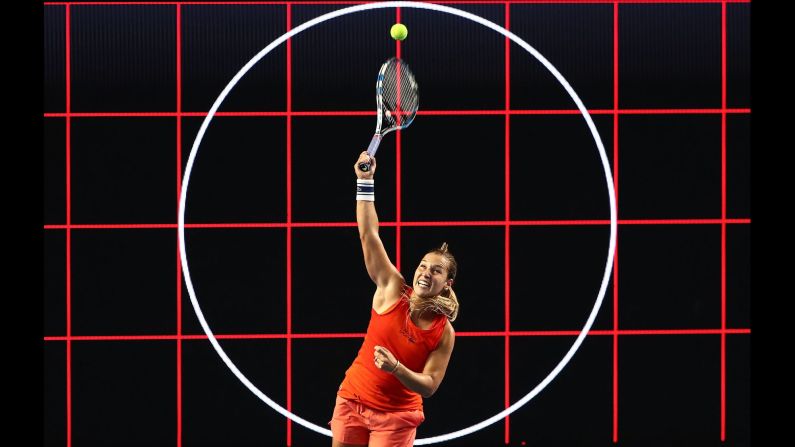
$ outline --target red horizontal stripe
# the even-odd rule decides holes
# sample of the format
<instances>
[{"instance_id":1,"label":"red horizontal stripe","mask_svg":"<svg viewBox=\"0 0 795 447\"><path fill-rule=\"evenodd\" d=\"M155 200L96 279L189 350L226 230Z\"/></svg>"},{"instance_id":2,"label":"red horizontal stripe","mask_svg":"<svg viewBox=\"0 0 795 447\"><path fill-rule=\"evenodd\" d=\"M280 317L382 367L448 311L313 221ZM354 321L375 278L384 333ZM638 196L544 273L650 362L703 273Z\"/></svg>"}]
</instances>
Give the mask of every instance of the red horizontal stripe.
<instances>
[{"instance_id":1,"label":"red horizontal stripe","mask_svg":"<svg viewBox=\"0 0 795 447\"><path fill-rule=\"evenodd\" d=\"M610 220L543 220L529 221L519 220L510 222L500 221L427 221L411 222L403 221L399 224L404 227L479 227L502 226L567 226L590 225L610 225ZM207 223L185 224L185 228L190 229L247 228L304 228L357 227L357 222L293 222L291 223ZM61 225L44 225L44 230L61 230L70 229L74 230L93 229L177 229L178 224L83 224ZM618 220L618 225L715 225L724 223L721 219L651 219L647 220ZM750 224L752 219L726 219L725 224ZM382 227L397 227L397 222L379 222Z\"/></svg>"},{"instance_id":2,"label":"red horizontal stripe","mask_svg":"<svg viewBox=\"0 0 795 447\"><path fill-rule=\"evenodd\" d=\"M512 115L580 115L579 109L522 110L502 110L421 110L416 113L420 115L431 116L469 116ZM331 116L375 116L376 111L367 111L265 111L247 112L243 111L231 112L216 112L214 116L219 117L283 117L287 116L300 117L314 116L318 117ZM44 118L107 118L130 117L206 117L209 112L83 112L73 113L44 113ZM622 115L668 115L691 114L721 114L723 109L623 109L616 112ZM587 112L592 115L611 115L615 113L612 109L594 109ZM726 109L728 114L751 114L751 108Z\"/></svg>"},{"instance_id":3,"label":"red horizontal stripe","mask_svg":"<svg viewBox=\"0 0 795 447\"><path fill-rule=\"evenodd\" d=\"M44 341L139 341L208 340L207 335L150 335L128 336L52 336L44 337ZM215 338L221 340L270 339L325 339L348 338L363 338L365 333L321 333L299 334L293 333L291 334L214 334ZM677 329L655 330L619 330L617 334L625 336L652 335L719 335L723 333L730 334L751 334L751 328L741 328L737 329ZM468 332L456 332L457 336L469 337L542 336L579 336L580 330L549 331L520 331ZM588 336L610 336L614 335L614 330L590 330Z\"/></svg>"},{"instance_id":4,"label":"red horizontal stripe","mask_svg":"<svg viewBox=\"0 0 795 447\"><path fill-rule=\"evenodd\" d=\"M514 4L611 4L615 3L624 4L674 4L678 3L689 4L707 4L722 3L722 0L458 0L415 0L421 2L444 4L503 4L507 3ZM100 5L104 6L121 5L174 5L178 4L185 5L288 5L338 5L342 6L369 3L364 1L327 0L323 1L302 1L298 2L284 1L229 2L97 2L74 3L70 2L45 2L44 6L61 6L69 4L73 6L89 5L94 6ZM727 3L750 3L752 0L726 0Z\"/></svg>"}]
</instances>

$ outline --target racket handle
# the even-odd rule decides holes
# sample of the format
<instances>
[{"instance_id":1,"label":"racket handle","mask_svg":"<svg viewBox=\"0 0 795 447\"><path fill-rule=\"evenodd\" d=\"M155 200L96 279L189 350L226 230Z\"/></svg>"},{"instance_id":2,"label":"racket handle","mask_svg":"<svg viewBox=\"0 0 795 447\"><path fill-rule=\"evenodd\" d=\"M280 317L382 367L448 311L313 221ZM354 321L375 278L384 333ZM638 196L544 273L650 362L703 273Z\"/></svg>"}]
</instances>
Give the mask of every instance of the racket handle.
<instances>
[{"instance_id":1,"label":"racket handle","mask_svg":"<svg viewBox=\"0 0 795 447\"><path fill-rule=\"evenodd\" d=\"M379 145L382 138L380 134L375 134L372 139L370 144L367 150L368 155L374 156L377 150ZM364 172L368 172L370 169L370 163L360 163L358 168Z\"/></svg>"}]
</instances>

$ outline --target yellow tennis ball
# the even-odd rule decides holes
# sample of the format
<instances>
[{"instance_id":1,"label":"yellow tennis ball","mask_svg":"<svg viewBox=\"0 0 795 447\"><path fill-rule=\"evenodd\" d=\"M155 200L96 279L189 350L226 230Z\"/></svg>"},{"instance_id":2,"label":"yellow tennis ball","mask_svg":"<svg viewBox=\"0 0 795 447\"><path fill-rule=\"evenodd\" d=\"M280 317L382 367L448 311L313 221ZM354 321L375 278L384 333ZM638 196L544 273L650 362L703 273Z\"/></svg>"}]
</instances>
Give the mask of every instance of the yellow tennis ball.
<instances>
[{"instance_id":1,"label":"yellow tennis ball","mask_svg":"<svg viewBox=\"0 0 795 447\"><path fill-rule=\"evenodd\" d=\"M400 23L397 23L391 27L390 33L393 39L403 41L407 36L408 31L406 26Z\"/></svg>"}]
</instances>

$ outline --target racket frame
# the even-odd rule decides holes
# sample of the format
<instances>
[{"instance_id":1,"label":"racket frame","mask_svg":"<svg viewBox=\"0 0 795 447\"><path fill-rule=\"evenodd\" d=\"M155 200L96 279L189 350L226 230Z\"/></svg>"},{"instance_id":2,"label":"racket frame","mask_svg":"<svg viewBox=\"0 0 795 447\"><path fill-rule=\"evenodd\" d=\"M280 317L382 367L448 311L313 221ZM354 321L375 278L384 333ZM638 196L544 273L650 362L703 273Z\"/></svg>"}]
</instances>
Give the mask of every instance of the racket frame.
<instances>
[{"instance_id":1,"label":"racket frame","mask_svg":"<svg viewBox=\"0 0 795 447\"><path fill-rule=\"evenodd\" d=\"M405 64L403 61L395 57L392 57L382 64L378 74L376 86L377 120L376 130L367 150L369 156L374 156L384 135L392 131L405 128L413 122L413 118L407 123L388 128L382 131L384 109L383 111L383 87L384 73L391 62L395 60L397 64ZM365 172L369 171L370 163L360 163L359 168ZM406 64L405 68L412 78L412 83L417 84ZM397 77L400 78L400 69L398 65L397 72Z\"/></svg>"}]
</instances>

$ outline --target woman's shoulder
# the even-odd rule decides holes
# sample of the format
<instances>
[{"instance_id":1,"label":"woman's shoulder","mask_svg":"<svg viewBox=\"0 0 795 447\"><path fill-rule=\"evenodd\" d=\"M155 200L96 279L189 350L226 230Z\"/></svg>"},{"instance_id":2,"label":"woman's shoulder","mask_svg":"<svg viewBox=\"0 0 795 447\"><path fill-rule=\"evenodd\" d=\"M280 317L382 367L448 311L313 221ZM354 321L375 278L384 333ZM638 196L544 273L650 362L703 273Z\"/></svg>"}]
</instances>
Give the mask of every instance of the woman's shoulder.
<instances>
[{"instance_id":1,"label":"woman's shoulder","mask_svg":"<svg viewBox=\"0 0 795 447\"><path fill-rule=\"evenodd\" d=\"M445 321L446 319L445 325L444 332L449 334L454 337L455 335L455 331L451 321L445 316Z\"/></svg>"},{"instance_id":2,"label":"woman's shoulder","mask_svg":"<svg viewBox=\"0 0 795 447\"><path fill-rule=\"evenodd\" d=\"M452 346L454 342L455 336L455 331L450 321L445 316L445 323L440 340L439 346L448 345Z\"/></svg>"}]
</instances>

